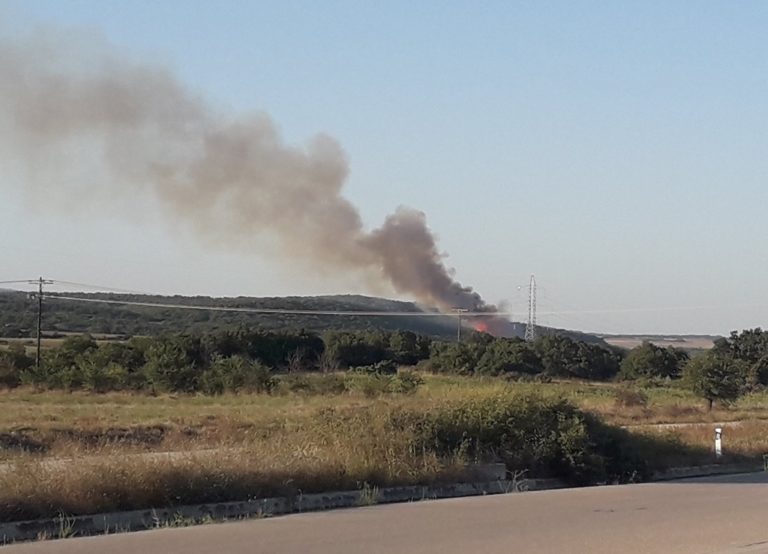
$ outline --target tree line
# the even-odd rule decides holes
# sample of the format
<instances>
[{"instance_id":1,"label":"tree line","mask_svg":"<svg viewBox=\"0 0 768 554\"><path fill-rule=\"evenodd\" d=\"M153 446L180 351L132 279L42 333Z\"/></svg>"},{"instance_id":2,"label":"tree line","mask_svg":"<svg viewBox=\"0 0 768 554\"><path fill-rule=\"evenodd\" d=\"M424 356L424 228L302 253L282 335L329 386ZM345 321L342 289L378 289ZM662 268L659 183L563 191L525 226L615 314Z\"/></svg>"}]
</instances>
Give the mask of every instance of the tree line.
<instances>
[{"instance_id":1,"label":"tree line","mask_svg":"<svg viewBox=\"0 0 768 554\"><path fill-rule=\"evenodd\" d=\"M644 343L630 351L622 362L619 377L625 379L652 380L656 379L679 380L699 396L706 400L710 410L716 401L725 404L731 403L747 392L768 386L768 332L759 328L731 332L730 337L717 339L711 349L705 353L691 357L684 351L673 348L661 348L649 343Z\"/></svg>"},{"instance_id":2,"label":"tree line","mask_svg":"<svg viewBox=\"0 0 768 554\"><path fill-rule=\"evenodd\" d=\"M274 373L335 372L343 370L360 375L396 375L399 366L415 366L424 371L469 375L506 376L514 378L572 378L594 380L681 381L710 403L732 401L749 389L768 385L768 333L760 329L746 330L717 341L709 352L691 358L686 352L672 347L662 348L647 342L627 352L558 335L544 336L530 343L517 338L497 338L484 333L473 333L460 342L448 342L410 331L331 331L321 334L305 331L274 331L244 327L201 334L167 334L156 337L134 337L124 342L98 342L87 335L68 337L60 346L45 350L39 369L21 345L0 352L0 386L29 385L42 388L83 389L99 392L114 390L141 390L155 392L193 392L216 393L245 390L268 393L275 385ZM400 387L403 383L384 383L388 387Z\"/></svg>"},{"instance_id":3,"label":"tree line","mask_svg":"<svg viewBox=\"0 0 768 554\"><path fill-rule=\"evenodd\" d=\"M0 385L11 387L22 385L59 389L116 390L146 390L158 392L216 392L246 390L269 391L275 373L332 372L343 370L358 374L395 375L400 366L416 366L425 371L465 374L518 376L544 374L551 376L606 379L617 374L620 359L617 353L597 345L579 342L566 337L546 336L530 344L516 338L495 338L485 333L473 333L462 343L451 343L409 331L331 331L321 334L305 331L273 331L242 327L203 334L167 334L156 337L134 337L126 341L114 342L97 341L87 335L68 337L57 347L44 350L39 369L20 344L0 353Z\"/></svg>"}]
</instances>

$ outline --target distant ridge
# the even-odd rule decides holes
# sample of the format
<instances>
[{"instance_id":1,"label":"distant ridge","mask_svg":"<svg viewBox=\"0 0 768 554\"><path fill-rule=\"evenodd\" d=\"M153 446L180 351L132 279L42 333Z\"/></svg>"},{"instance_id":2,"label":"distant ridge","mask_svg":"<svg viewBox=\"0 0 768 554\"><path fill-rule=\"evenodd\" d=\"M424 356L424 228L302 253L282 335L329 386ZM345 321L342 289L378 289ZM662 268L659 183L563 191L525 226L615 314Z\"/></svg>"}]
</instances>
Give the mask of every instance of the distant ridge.
<instances>
[{"instance_id":1,"label":"distant ridge","mask_svg":"<svg viewBox=\"0 0 768 554\"><path fill-rule=\"evenodd\" d=\"M408 330L439 338L451 339L456 336L457 322L454 316L425 315L430 311L411 302L358 295L337 295L270 297L225 297L99 293L86 293L76 292L65 295L90 300L101 300L258 309L277 309L323 311L360 311L425 313L424 317L416 316L411 317L351 315L337 316L301 314L267 314L194 310L57 300L53 294L46 302L44 331L48 334L63 333L82 333L124 335L154 335L169 332L206 332L243 325L272 329L305 329L309 331L382 329L380 330ZM36 319L36 304L22 291L3 291L0 295L0 336L13 337L32 336ZM598 336L572 331L558 330L540 327L538 332L565 334L579 340L590 342L602 342ZM510 327L518 337L524 334L524 324L514 322Z\"/></svg>"}]
</instances>

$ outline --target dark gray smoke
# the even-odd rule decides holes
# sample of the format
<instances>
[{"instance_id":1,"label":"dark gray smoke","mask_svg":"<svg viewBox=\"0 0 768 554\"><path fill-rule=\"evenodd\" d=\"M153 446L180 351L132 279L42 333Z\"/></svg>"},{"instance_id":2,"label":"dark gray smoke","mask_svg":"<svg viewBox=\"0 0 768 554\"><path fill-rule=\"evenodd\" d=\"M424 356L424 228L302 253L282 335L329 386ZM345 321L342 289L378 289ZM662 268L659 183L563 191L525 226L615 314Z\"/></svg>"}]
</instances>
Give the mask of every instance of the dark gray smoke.
<instances>
[{"instance_id":1,"label":"dark gray smoke","mask_svg":"<svg viewBox=\"0 0 768 554\"><path fill-rule=\"evenodd\" d=\"M148 192L157 198L167 214L196 229L203 237L228 244L249 245L256 236L271 239L282 257L306 260L324 271L353 271L377 284L386 283L397 292L441 308L487 309L479 295L455 282L445 266L423 213L401 206L380 228L366 232L357 209L341 194L348 171L345 154L333 137L317 135L303 148L285 145L269 116L262 114L222 115L178 81L170 71L150 64L136 63L112 52L110 45L95 39L77 39L79 44L47 35L0 41L0 148L24 173L24 183L56 205L96 203L99 207Z\"/></svg>"}]
</instances>

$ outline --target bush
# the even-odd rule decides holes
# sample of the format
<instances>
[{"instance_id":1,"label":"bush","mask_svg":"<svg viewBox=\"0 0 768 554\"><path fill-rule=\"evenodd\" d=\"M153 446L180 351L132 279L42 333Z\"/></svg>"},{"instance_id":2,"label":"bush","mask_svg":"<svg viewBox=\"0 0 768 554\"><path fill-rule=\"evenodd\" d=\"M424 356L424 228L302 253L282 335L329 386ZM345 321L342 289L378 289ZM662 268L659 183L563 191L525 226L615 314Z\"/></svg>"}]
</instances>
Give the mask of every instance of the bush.
<instances>
[{"instance_id":1,"label":"bush","mask_svg":"<svg viewBox=\"0 0 768 554\"><path fill-rule=\"evenodd\" d=\"M370 374L350 373L345 376L344 382L346 389L350 391L356 391L361 392L367 397L375 397L390 391L391 377L384 375L374 373Z\"/></svg>"},{"instance_id":2,"label":"bush","mask_svg":"<svg viewBox=\"0 0 768 554\"><path fill-rule=\"evenodd\" d=\"M198 380L202 370L209 362L199 338L181 335L162 337L152 341L145 354L147 360L143 370L149 384L153 390L172 392L193 392L198 389Z\"/></svg>"},{"instance_id":3,"label":"bush","mask_svg":"<svg viewBox=\"0 0 768 554\"><path fill-rule=\"evenodd\" d=\"M240 356L232 356L225 358L219 358L214 361L210 368L202 372L199 383L201 391L208 394L221 394L225 392L238 392L242 391L264 393L271 393L277 385L277 380L272 376L268 367L257 361L251 361Z\"/></svg>"},{"instance_id":4,"label":"bush","mask_svg":"<svg viewBox=\"0 0 768 554\"><path fill-rule=\"evenodd\" d=\"M413 394L424 382L423 378L418 373L407 371L401 371L395 377L391 379L388 388L390 392L394 393L409 394Z\"/></svg>"},{"instance_id":5,"label":"bush","mask_svg":"<svg viewBox=\"0 0 768 554\"><path fill-rule=\"evenodd\" d=\"M279 392L286 393L290 392L317 395L333 395L340 394L346 391L345 381L343 376L335 374L295 374L282 376L278 379L276 388Z\"/></svg>"},{"instance_id":6,"label":"bush","mask_svg":"<svg viewBox=\"0 0 768 554\"><path fill-rule=\"evenodd\" d=\"M396 375L398 368L398 364L391 360L384 360L370 365L353 367L349 369L349 372L370 375Z\"/></svg>"},{"instance_id":7,"label":"bush","mask_svg":"<svg viewBox=\"0 0 768 554\"><path fill-rule=\"evenodd\" d=\"M8 350L0 351L0 387L15 388L21 384L21 377L22 373L34 365L34 360L26 355L24 346L17 344L13 344L9 346Z\"/></svg>"},{"instance_id":8,"label":"bush","mask_svg":"<svg viewBox=\"0 0 768 554\"><path fill-rule=\"evenodd\" d=\"M92 360L84 359L79 363L80 377L83 388L92 392L100 393L117 390L122 390L129 387L129 373L125 368L111 361L106 367L98 367Z\"/></svg>"},{"instance_id":9,"label":"bush","mask_svg":"<svg viewBox=\"0 0 768 554\"><path fill-rule=\"evenodd\" d=\"M633 439L626 431L606 426L596 418L583 412L564 400L501 394L492 396L458 401L431 411L405 411L393 415L393 424L400 429L417 429L417 448L432 450L444 455L463 451L470 459L502 459L510 470L529 470L532 475L558 477L574 484L641 480L649 474L648 465L634 448Z\"/></svg>"}]
</instances>

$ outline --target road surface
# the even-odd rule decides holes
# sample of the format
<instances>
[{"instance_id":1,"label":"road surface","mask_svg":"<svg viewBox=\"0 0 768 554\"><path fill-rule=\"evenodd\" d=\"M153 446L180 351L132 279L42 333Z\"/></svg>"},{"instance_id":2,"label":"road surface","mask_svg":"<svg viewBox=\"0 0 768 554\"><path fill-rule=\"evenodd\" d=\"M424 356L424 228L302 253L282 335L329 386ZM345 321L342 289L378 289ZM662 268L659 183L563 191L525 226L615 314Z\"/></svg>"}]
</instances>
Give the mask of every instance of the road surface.
<instances>
[{"instance_id":1,"label":"road surface","mask_svg":"<svg viewBox=\"0 0 768 554\"><path fill-rule=\"evenodd\" d=\"M375 506L255 520L85 538L22 544L0 548L0 554L192 554L227 553L311 554L406 553L431 554L476 553L491 554L528 553L700 553L743 554L768 553L768 473L755 473L735 476L725 476L636 485L571 489Z\"/></svg>"}]
</instances>

